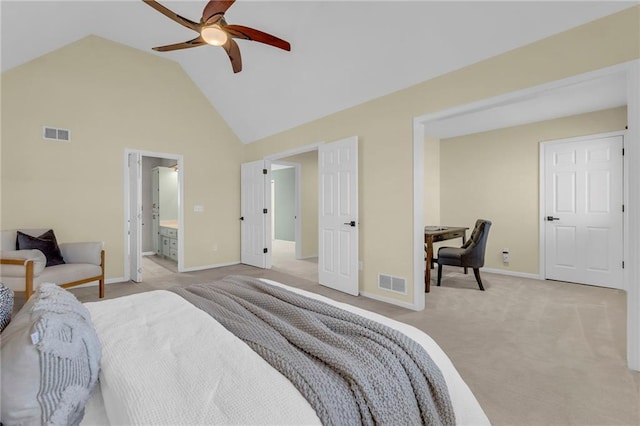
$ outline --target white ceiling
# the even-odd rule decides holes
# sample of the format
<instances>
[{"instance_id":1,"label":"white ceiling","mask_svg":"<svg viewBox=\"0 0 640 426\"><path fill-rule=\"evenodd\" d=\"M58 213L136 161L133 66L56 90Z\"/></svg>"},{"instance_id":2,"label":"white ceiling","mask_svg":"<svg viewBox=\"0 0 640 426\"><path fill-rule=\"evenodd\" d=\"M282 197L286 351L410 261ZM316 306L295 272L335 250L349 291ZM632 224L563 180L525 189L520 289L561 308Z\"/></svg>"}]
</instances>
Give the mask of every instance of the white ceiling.
<instances>
[{"instance_id":1,"label":"white ceiling","mask_svg":"<svg viewBox=\"0 0 640 426\"><path fill-rule=\"evenodd\" d=\"M193 39L196 34L170 20L140 1L2 1L0 5L1 21L1 64L4 71L91 34L178 61L243 142L248 143L443 74L637 4L637 1L502 2L366 1L237 1L226 14L227 23L250 26L273 34L290 42L293 50L288 52L257 43L239 40L244 70L234 75L224 50L208 46L167 53L152 52L151 47ZM199 21L205 1L161 1L165 6L192 20Z\"/></svg>"}]
</instances>

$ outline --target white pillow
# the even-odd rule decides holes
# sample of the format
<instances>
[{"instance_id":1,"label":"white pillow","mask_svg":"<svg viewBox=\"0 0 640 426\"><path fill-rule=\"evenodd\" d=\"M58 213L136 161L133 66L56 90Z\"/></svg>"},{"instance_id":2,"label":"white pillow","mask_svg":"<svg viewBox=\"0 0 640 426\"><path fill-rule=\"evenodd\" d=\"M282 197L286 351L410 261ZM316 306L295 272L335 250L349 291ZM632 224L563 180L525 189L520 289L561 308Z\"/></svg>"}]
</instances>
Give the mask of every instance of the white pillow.
<instances>
[{"instance_id":1,"label":"white pillow","mask_svg":"<svg viewBox=\"0 0 640 426\"><path fill-rule=\"evenodd\" d=\"M84 406L98 380L101 351L100 344L87 309L68 291L52 283L43 283L1 335L0 354L2 361L0 368L1 413L0 421L5 425L28 424L78 425L84 414Z\"/></svg>"}]
</instances>

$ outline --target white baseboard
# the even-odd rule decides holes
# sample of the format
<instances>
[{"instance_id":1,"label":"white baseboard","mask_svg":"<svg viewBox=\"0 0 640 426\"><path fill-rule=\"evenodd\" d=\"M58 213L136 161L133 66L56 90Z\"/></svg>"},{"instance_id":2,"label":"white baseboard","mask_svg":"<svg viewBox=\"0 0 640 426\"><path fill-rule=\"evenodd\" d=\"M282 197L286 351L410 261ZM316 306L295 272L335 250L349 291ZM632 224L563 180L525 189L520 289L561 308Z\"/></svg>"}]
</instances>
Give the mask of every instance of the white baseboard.
<instances>
[{"instance_id":1,"label":"white baseboard","mask_svg":"<svg viewBox=\"0 0 640 426\"><path fill-rule=\"evenodd\" d=\"M305 256L298 258L298 260L303 260L307 259L316 258L318 257L318 254L313 255Z\"/></svg>"},{"instance_id":2,"label":"white baseboard","mask_svg":"<svg viewBox=\"0 0 640 426\"><path fill-rule=\"evenodd\" d=\"M152 251L148 251L150 252L142 252L142 256L151 256L156 254L156 252Z\"/></svg>"},{"instance_id":3,"label":"white baseboard","mask_svg":"<svg viewBox=\"0 0 640 426\"><path fill-rule=\"evenodd\" d=\"M231 266L240 264L241 262L237 261L235 262L225 263L209 265L200 266L180 269L179 272L192 272L204 270L209 269L213 269L227 266Z\"/></svg>"},{"instance_id":4,"label":"white baseboard","mask_svg":"<svg viewBox=\"0 0 640 426\"><path fill-rule=\"evenodd\" d=\"M540 280L544 280L539 274L527 273L520 272L501 269L487 268L481 268L481 272L487 272L496 274L512 276Z\"/></svg>"},{"instance_id":5,"label":"white baseboard","mask_svg":"<svg viewBox=\"0 0 640 426\"><path fill-rule=\"evenodd\" d=\"M369 298L398 306L411 310L415 311L419 310L413 304L406 302L401 301L396 299L383 296L374 293L366 292L360 292L360 295Z\"/></svg>"},{"instance_id":6,"label":"white baseboard","mask_svg":"<svg viewBox=\"0 0 640 426\"><path fill-rule=\"evenodd\" d=\"M231 266L239 264L241 262L231 262L229 263L199 266L199 267L184 268L178 272L191 272L222 267L227 266ZM115 278L111 278L105 279L105 285L108 284L127 282L131 281L124 278L126 277L117 277ZM92 282L72 287L77 288L98 286L98 281L94 281Z\"/></svg>"}]
</instances>

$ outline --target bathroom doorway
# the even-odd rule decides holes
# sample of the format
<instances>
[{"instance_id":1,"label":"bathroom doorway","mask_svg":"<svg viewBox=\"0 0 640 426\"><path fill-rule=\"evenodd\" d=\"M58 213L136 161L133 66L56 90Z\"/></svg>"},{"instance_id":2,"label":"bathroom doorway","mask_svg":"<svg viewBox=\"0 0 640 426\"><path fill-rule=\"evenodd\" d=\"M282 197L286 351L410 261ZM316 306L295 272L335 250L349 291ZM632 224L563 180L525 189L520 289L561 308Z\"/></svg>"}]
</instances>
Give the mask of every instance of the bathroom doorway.
<instances>
[{"instance_id":1,"label":"bathroom doorway","mask_svg":"<svg viewBox=\"0 0 640 426\"><path fill-rule=\"evenodd\" d=\"M126 176L127 202L128 202L126 227L127 243L126 262L130 280L137 282L143 281L143 276L148 279L170 274L180 271L182 239L181 230L181 184L182 174L180 169L182 160L180 155L144 152L140 151L127 151L128 172Z\"/></svg>"}]
</instances>

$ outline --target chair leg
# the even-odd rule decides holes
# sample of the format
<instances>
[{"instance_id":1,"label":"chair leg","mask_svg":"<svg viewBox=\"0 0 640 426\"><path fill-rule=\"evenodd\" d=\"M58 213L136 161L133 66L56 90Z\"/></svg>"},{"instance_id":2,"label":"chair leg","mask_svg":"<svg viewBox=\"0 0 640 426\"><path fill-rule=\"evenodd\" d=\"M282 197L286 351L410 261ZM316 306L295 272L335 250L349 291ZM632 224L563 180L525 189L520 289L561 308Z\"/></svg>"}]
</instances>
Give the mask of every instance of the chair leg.
<instances>
[{"instance_id":1,"label":"chair leg","mask_svg":"<svg viewBox=\"0 0 640 426\"><path fill-rule=\"evenodd\" d=\"M440 286L441 284L442 270L442 266L439 262L438 266L437 281L437 286Z\"/></svg>"},{"instance_id":2,"label":"chair leg","mask_svg":"<svg viewBox=\"0 0 640 426\"><path fill-rule=\"evenodd\" d=\"M105 294L105 286L104 288L105 282L105 252L103 249L101 252L101 271L102 269L101 278L99 281L99 298L104 298Z\"/></svg>"},{"instance_id":3,"label":"chair leg","mask_svg":"<svg viewBox=\"0 0 640 426\"><path fill-rule=\"evenodd\" d=\"M34 292L33 284L34 274L34 264L33 260L27 260L25 263L26 270L25 275L25 302L28 301L31 296Z\"/></svg>"},{"instance_id":4,"label":"chair leg","mask_svg":"<svg viewBox=\"0 0 640 426\"><path fill-rule=\"evenodd\" d=\"M480 289L480 290L484 291L485 290L482 283L479 271L479 268L473 268L475 277Z\"/></svg>"}]
</instances>

